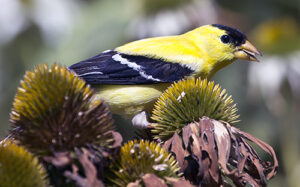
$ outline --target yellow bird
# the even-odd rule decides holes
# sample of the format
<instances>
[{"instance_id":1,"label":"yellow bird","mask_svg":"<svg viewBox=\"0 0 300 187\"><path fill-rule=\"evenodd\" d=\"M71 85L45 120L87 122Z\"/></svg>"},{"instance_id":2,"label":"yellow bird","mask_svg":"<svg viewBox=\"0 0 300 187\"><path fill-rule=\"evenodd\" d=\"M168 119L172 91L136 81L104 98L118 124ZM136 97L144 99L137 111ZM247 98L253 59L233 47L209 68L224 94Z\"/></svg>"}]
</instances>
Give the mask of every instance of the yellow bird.
<instances>
[{"instance_id":1,"label":"yellow bird","mask_svg":"<svg viewBox=\"0 0 300 187\"><path fill-rule=\"evenodd\" d=\"M139 127L146 127L150 124L147 119L147 112L151 111L154 103L163 91L172 83L179 80L193 77L210 78L220 69L232 63L237 59L242 59L250 61L258 61L255 55L261 55L261 53L249 42L244 34L238 30L227 26L216 24L199 27L181 35L160 37L144 39L132 42L116 48L112 50L108 50L88 59L75 64L69 67L73 71L96 89L96 94L95 99L104 99L113 113L132 118L133 125Z\"/></svg>"}]
</instances>

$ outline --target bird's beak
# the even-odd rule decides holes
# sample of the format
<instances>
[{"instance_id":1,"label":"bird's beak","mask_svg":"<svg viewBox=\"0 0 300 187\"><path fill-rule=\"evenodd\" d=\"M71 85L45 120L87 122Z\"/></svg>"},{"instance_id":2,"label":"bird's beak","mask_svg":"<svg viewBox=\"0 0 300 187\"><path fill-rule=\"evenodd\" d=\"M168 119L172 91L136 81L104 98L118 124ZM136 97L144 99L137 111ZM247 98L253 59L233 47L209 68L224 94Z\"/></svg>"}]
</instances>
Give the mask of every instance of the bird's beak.
<instances>
[{"instance_id":1,"label":"bird's beak","mask_svg":"<svg viewBox=\"0 0 300 187\"><path fill-rule=\"evenodd\" d=\"M237 47L236 51L234 52L235 58L240 59L251 61L259 62L260 61L256 58L256 54L257 55L263 56L262 55L247 39L246 42L243 44Z\"/></svg>"}]
</instances>

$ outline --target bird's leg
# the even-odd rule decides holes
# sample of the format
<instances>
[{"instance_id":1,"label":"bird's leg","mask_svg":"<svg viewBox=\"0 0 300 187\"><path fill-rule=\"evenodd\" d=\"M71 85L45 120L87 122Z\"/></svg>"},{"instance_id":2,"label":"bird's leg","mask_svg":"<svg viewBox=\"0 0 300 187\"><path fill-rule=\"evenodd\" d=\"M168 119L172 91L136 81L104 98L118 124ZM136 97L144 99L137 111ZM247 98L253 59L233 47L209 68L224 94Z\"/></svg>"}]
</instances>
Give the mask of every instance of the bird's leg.
<instances>
[{"instance_id":1,"label":"bird's leg","mask_svg":"<svg viewBox=\"0 0 300 187\"><path fill-rule=\"evenodd\" d=\"M132 119L132 123L134 127L141 128L149 128L151 127L151 123L148 121L146 112L144 111L141 112L135 115Z\"/></svg>"}]
</instances>

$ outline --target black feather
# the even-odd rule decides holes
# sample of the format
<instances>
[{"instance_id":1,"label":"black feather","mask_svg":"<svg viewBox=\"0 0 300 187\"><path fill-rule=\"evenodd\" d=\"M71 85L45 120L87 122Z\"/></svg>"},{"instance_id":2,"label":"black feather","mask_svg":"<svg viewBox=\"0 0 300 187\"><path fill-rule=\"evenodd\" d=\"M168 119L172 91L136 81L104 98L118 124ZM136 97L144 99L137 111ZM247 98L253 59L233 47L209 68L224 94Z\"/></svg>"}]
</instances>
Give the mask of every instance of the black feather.
<instances>
[{"instance_id":1,"label":"black feather","mask_svg":"<svg viewBox=\"0 0 300 187\"><path fill-rule=\"evenodd\" d=\"M194 71L177 63L166 62L160 59L148 58L149 57L130 55L124 54L120 54L115 51L108 51L110 52L105 52L88 59L75 64L69 67L69 69L73 70L76 74L82 78L89 84L97 85L98 84L120 84L124 85L135 84L150 84L164 82L172 82L177 81L189 75ZM126 59L130 62L134 63L140 67L139 69L135 69L119 62L113 59L113 55L119 54L124 59Z\"/></svg>"},{"instance_id":2,"label":"black feather","mask_svg":"<svg viewBox=\"0 0 300 187\"><path fill-rule=\"evenodd\" d=\"M245 43L247 39L246 35L237 29L229 27L224 25L218 24L212 24L212 26L213 26L226 31L226 32L232 39L231 44L232 42L235 46L239 46Z\"/></svg>"}]
</instances>

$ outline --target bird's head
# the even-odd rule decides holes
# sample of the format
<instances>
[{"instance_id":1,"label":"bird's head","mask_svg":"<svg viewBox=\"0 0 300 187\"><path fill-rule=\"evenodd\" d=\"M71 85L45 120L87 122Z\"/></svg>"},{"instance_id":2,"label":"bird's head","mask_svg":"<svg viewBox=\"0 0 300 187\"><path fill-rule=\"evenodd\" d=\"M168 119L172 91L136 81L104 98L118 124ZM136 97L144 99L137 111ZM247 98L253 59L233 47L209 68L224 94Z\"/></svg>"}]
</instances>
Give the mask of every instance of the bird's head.
<instances>
[{"instance_id":1,"label":"bird's head","mask_svg":"<svg viewBox=\"0 0 300 187\"><path fill-rule=\"evenodd\" d=\"M207 25L200 27L185 34L185 36L191 39L199 49L204 50L203 52L208 56L209 60L217 63L220 62L226 62L230 63L237 59L241 59L250 61L254 61L258 62L256 55L262 55L247 39L246 35L240 31L236 29L227 26L216 24L212 25Z\"/></svg>"}]
</instances>

